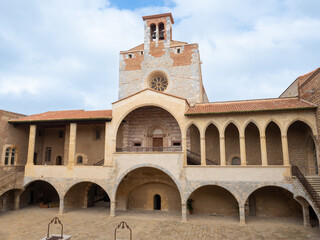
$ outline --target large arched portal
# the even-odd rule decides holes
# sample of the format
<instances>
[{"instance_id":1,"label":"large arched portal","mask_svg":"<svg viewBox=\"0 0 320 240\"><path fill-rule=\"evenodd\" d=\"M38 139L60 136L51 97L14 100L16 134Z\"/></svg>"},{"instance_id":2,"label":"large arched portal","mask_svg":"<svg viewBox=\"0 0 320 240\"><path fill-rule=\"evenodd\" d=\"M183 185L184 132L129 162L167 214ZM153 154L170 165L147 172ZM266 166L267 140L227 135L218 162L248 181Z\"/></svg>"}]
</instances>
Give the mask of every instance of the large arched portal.
<instances>
[{"instance_id":1,"label":"large arched portal","mask_svg":"<svg viewBox=\"0 0 320 240\"><path fill-rule=\"evenodd\" d=\"M167 174L160 170L149 167L144 167L133 170L123 178L118 187L116 194L116 210L151 210L172 211L181 212L181 200L180 193L174 181Z\"/></svg>"},{"instance_id":2,"label":"large arched portal","mask_svg":"<svg viewBox=\"0 0 320 240\"><path fill-rule=\"evenodd\" d=\"M20 200L20 205L23 206L32 205L36 205L40 207L41 208L47 208L58 207L59 205L59 199L60 201L59 195L55 188L49 183L45 181L39 180L32 182L28 185L26 186L24 191L21 195Z\"/></svg>"},{"instance_id":3,"label":"large arched portal","mask_svg":"<svg viewBox=\"0 0 320 240\"><path fill-rule=\"evenodd\" d=\"M306 175L314 175L318 173L315 145L312 136L312 131L310 127L305 123L301 121L297 121L292 123L288 129L288 134L287 132L288 140L289 154L290 164L298 166L302 173Z\"/></svg>"},{"instance_id":4,"label":"large arched portal","mask_svg":"<svg viewBox=\"0 0 320 240\"><path fill-rule=\"evenodd\" d=\"M229 191L222 187L214 185L207 185L201 187L197 189L190 195L189 199L192 199L193 214L204 214L213 216L214 215L222 215L239 216L239 209L238 202L234 196Z\"/></svg>"},{"instance_id":5,"label":"large arched portal","mask_svg":"<svg viewBox=\"0 0 320 240\"><path fill-rule=\"evenodd\" d=\"M100 206L104 208L110 208L110 199L108 195L104 189L98 185L94 183L90 182L81 182L74 185L69 189L65 195L64 202L65 200L65 206L67 210L78 208L86 208L96 206Z\"/></svg>"},{"instance_id":6,"label":"large arched portal","mask_svg":"<svg viewBox=\"0 0 320 240\"><path fill-rule=\"evenodd\" d=\"M127 152L150 151L181 151L181 133L179 125L175 118L167 111L159 107L151 106L147 106L145 107L141 107L130 112L124 119L120 125L117 132L116 146L118 152Z\"/></svg>"},{"instance_id":7,"label":"large arched portal","mask_svg":"<svg viewBox=\"0 0 320 240\"><path fill-rule=\"evenodd\" d=\"M287 190L283 188L275 186L267 186L258 189L251 193L246 202L246 214L249 216L248 221L250 221L250 217L276 217L297 218L301 218L302 222L302 209L300 204L293 198L293 194Z\"/></svg>"}]
</instances>

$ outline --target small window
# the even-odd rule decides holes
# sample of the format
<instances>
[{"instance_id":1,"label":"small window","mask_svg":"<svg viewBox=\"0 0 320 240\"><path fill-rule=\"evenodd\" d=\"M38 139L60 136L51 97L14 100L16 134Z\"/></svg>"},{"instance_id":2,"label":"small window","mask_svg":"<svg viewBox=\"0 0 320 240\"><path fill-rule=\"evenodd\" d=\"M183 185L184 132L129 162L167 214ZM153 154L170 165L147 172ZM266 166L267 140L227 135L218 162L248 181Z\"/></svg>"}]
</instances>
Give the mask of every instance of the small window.
<instances>
[{"instance_id":1,"label":"small window","mask_svg":"<svg viewBox=\"0 0 320 240\"><path fill-rule=\"evenodd\" d=\"M159 28L159 40L164 40L165 37L164 34L165 36L164 25L161 21L161 24L160 22L158 26Z\"/></svg>"},{"instance_id":2,"label":"small window","mask_svg":"<svg viewBox=\"0 0 320 240\"><path fill-rule=\"evenodd\" d=\"M177 53L180 54L180 48L177 48Z\"/></svg>"},{"instance_id":3,"label":"small window","mask_svg":"<svg viewBox=\"0 0 320 240\"><path fill-rule=\"evenodd\" d=\"M12 149L8 148L7 147L5 154L5 165L8 165L9 163L10 150Z\"/></svg>"},{"instance_id":4,"label":"small window","mask_svg":"<svg viewBox=\"0 0 320 240\"><path fill-rule=\"evenodd\" d=\"M134 141L133 146L138 147L139 147L141 146L141 142L135 142Z\"/></svg>"},{"instance_id":5,"label":"small window","mask_svg":"<svg viewBox=\"0 0 320 240\"><path fill-rule=\"evenodd\" d=\"M241 165L241 162L239 157L234 157L232 160L232 165Z\"/></svg>"},{"instance_id":6,"label":"small window","mask_svg":"<svg viewBox=\"0 0 320 240\"><path fill-rule=\"evenodd\" d=\"M83 162L83 158L80 154L77 158L77 164L82 164Z\"/></svg>"},{"instance_id":7,"label":"small window","mask_svg":"<svg viewBox=\"0 0 320 240\"><path fill-rule=\"evenodd\" d=\"M151 24L150 27L150 33L151 41L157 40L156 39L156 25L155 24Z\"/></svg>"},{"instance_id":8,"label":"small window","mask_svg":"<svg viewBox=\"0 0 320 240\"><path fill-rule=\"evenodd\" d=\"M173 146L181 146L181 142L173 142Z\"/></svg>"},{"instance_id":9,"label":"small window","mask_svg":"<svg viewBox=\"0 0 320 240\"><path fill-rule=\"evenodd\" d=\"M11 159L10 164L12 165L16 164L15 163L16 149L14 148L13 147L11 154Z\"/></svg>"},{"instance_id":10,"label":"small window","mask_svg":"<svg viewBox=\"0 0 320 240\"><path fill-rule=\"evenodd\" d=\"M42 129L38 130L38 136L41 137L42 135L42 130L40 130Z\"/></svg>"},{"instance_id":11,"label":"small window","mask_svg":"<svg viewBox=\"0 0 320 240\"><path fill-rule=\"evenodd\" d=\"M60 130L58 134L58 136L59 138L63 138L64 136L64 131Z\"/></svg>"},{"instance_id":12,"label":"small window","mask_svg":"<svg viewBox=\"0 0 320 240\"><path fill-rule=\"evenodd\" d=\"M143 55L143 51L141 51L140 54Z\"/></svg>"},{"instance_id":13,"label":"small window","mask_svg":"<svg viewBox=\"0 0 320 240\"><path fill-rule=\"evenodd\" d=\"M50 162L51 160L51 156L52 148L51 147L47 147L46 150L45 156L45 160L46 162Z\"/></svg>"},{"instance_id":14,"label":"small window","mask_svg":"<svg viewBox=\"0 0 320 240\"><path fill-rule=\"evenodd\" d=\"M129 54L128 57L131 58L132 58L132 54Z\"/></svg>"},{"instance_id":15,"label":"small window","mask_svg":"<svg viewBox=\"0 0 320 240\"><path fill-rule=\"evenodd\" d=\"M95 132L95 139L101 139L101 132L98 128Z\"/></svg>"}]
</instances>

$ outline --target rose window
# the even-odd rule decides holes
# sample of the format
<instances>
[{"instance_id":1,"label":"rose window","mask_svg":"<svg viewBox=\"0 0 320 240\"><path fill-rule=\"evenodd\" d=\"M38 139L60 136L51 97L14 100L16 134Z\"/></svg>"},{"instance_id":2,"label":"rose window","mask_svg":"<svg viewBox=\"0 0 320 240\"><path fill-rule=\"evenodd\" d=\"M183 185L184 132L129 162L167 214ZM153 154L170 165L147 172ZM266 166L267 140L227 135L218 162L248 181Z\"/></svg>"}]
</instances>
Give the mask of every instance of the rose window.
<instances>
[{"instance_id":1,"label":"rose window","mask_svg":"<svg viewBox=\"0 0 320 240\"><path fill-rule=\"evenodd\" d=\"M150 83L150 87L155 90L157 91L161 91L161 92L165 90L166 90L167 86L168 86L168 82L166 78L162 76L157 76L153 78L152 79Z\"/></svg>"}]
</instances>

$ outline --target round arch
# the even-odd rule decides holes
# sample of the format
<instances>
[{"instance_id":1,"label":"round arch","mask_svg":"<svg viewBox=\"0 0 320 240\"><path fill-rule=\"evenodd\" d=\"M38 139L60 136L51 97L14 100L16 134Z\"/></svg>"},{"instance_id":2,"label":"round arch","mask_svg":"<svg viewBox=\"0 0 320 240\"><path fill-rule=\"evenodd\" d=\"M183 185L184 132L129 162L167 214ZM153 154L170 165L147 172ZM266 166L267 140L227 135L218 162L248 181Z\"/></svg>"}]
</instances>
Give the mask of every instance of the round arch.
<instances>
[{"instance_id":1,"label":"round arch","mask_svg":"<svg viewBox=\"0 0 320 240\"><path fill-rule=\"evenodd\" d=\"M63 198L63 193L61 189L57 188L53 182L47 180L39 179L33 179L29 181L25 183L24 182L23 188L24 192L28 186L33 183L39 181L44 182L48 184L52 187L54 188L54 189L57 193L59 197L59 198Z\"/></svg>"},{"instance_id":2,"label":"round arch","mask_svg":"<svg viewBox=\"0 0 320 240\"><path fill-rule=\"evenodd\" d=\"M212 186L217 186L226 190L227 191L237 200L238 204L242 203L241 202L241 199L239 195L233 191L232 191L231 187L226 186L222 184L215 183L211 183L205 182L194 187L189 191L187 192L185 197L184 202L188 200L192 194L193 193L198 189L203 188L201 187Z\"/></svg>"},{"instance_id":3,"label":"round arch","mask_svg":"<svg viewBox=\"0 0 320 240\"><path fill-rule=\"evenodd\" d=\"M183 194L182 188L180 184L176 178L174 177L172 173L160 166L153 164L139 164L141 165L137 165L128 169L120 175L117 179L112 191L112 195L109 196L111 196L113 201L115 201L118 188L120 184L127 174L135 170L142 168L153 168L161 171L167 175L175 184L179 192L179 194L182 201L183 197L182 192Z\"/></svg>"},{"instance_id":4,"label":"round arch","mask_svg":"<svg viewBox=\"0 0 320 240\"><path fill-rule=\"evenodd\" d=\"M117 139L117 134L120 126L123 120L133 111L143 107L157 107L162 109L168 112L176 121L179 127L181 133L182 135L182 124L176 119L178 119L175 113L174 113L164 105L153 103L145 103L137 105L127 110L126 111L119 119L118 122L116 122L114 126L115 126L116 131L114 131L113 135L113 139Z\"/></svg>"},{"instance_id":5,"label":"round arch","mask_svg":"<svg viewBox=\"0 0 320 240\"><path fill-rule=\"evenodd\" d=\"M111 197L111 193L110 189L108 189L104 186L102 186L104 185L97 182L89 180L88 181L80 180L79 181L73 182L73 184L67 187L64 191L63 197L67 196L66 195L69 191L69 190L78 184L85 183L90 183L95 184L102 188L106 193L109 197Z\"/></svg>"}]
</instances>

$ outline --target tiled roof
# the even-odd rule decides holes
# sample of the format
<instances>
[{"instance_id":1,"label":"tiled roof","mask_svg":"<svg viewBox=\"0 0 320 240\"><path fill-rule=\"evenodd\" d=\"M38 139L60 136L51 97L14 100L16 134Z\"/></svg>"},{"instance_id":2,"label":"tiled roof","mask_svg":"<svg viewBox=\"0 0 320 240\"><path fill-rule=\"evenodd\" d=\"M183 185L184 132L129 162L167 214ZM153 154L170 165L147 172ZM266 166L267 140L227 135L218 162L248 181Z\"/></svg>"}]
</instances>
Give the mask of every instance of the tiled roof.
<instances>
[{"instance_id":1,"label":"tiled roof","mask_svg":"<svg viewBox=\"0 0 320 240\"><path fill-rule=\"evenodd\" d=\"M144 44L141 44L137 46L128 50L127 52L136 51L143 51L144 49ZM179 41L173 40L171 40L170 42L170 46L182 45L189 44L186 42Z\"/></svg>"},{"instance_id":2,"label":"tiled roof","mask_svg":"<svg viewBox=\"0 0 320 240\"><path fill-rule=\"evenodd\" d=\"M318 68L314 70L313 71L306 74L298 77L297 80L298 78L299 86L300 86L313 75L316 71L320 69L320 68Z\"/></svg>"},{"instance_id":3,"label":"tiled roof","mask_svg":"<svg viewBox=\"0 0 320 240\"><path fill-rule=\"evenodd\" d=\"M43 113L28 116L23 118L15 119L10 120L9 122L16 123L22 122L24 123L31 122L58 121L82 120L88 120L107 119L111 119L112 117L112 110L100 110L94 111L74 110L69 110L65 111L51 111Z\"/></svg>"},{"instance_id":4,"label":"tiled roof","mask_svg":"<svg viewBox=\"0 0 320 240\"><path fill-rule=\"evenodd\" d=\"M249 100L240 101L224 102L219 102L203 104L197 104L193 107L190 107L184 115L205 114L211 114L232 113L246 112L267 111L281 110L300 109L306 109L310 108L311 109L318 107L306 101L295 98L277 98L275 99Z\"/></svg>"}]
</instances>

